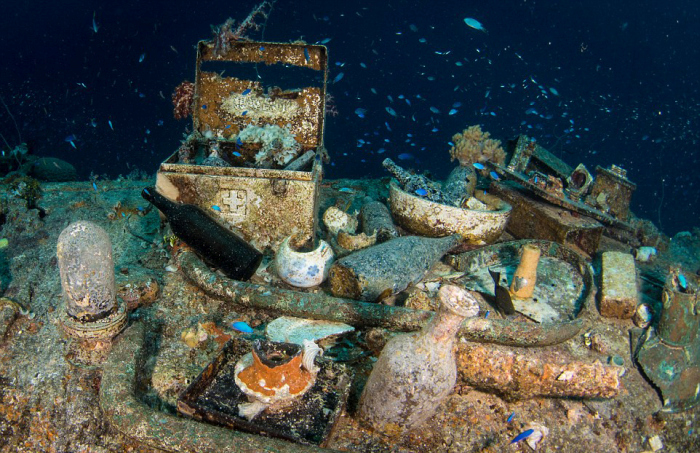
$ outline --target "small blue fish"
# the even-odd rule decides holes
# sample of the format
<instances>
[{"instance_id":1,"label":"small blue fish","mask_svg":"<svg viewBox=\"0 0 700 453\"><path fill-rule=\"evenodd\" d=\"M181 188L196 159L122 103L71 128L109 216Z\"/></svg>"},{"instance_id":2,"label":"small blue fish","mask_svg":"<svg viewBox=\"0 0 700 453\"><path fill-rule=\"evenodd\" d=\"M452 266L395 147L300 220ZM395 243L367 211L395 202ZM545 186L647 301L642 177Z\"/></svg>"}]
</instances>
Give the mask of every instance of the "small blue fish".
<instances>
[{"instance_id":1,"label":"small blue fish","mask_svg":"<svg viewBox=\"0 0 700 453\"><path fill-rule=\"evenodd\" d=\"M113 124L110 119L109 121L108 119L108 124L111 130L114 130Z\"/></svg>"},{"instance_id":2,"label":"small blue fish","mask_svg":"<svg viewBox=\"0 0 700 453\"><path fill-rule=\"evenodd\" d=\"M453 115L459 112L457 111L459 110L452 108L454 109L451 109L448 113L448 115Z\"/></svg>"},{"instance_id":3,"label":"small blue fish","mask_svg":"<svg viewBox=\"0 0 700 453\"><path fill-rule=\"evenodd\" d=\"M260 46L259 49L260 51L264 51L265 49L265 47L264 46Z\"/></svg>"},{"instance_id":4,"label":"small blue fish","mask_svg":"<svg viewBox=\"0 0 700 453\"><path fill-rule=\"evenodd\" d=\"M95 182L92 182L92 185L96 193L97 191L98 193L98 189L97 186Z\"/></svg>"},{"instance_id":5,"label":"small blue fish","mask_svg":"<svg viewBox=\"0 0 700 453\"><path fill-rule=\"evenodd\" d=\"M355 114L360 118L365 118L365 114L367 111L366 109L362 108L358 108L355 110Z\"/></svg>"},{"instance_id":6,"label":"small blue fish","mask_svg":"<svg viewBox=\"0 0 700 453\"><path fill-rule=\"evenodd\" d=\"M367 65L363 62L361 62L360 65L362 68L367 69Z\"/></svg>"},{"instance_id":7,"label":"small blue fish","mask_svg":"<svg viewBox=\"0 0 700 453\"><path fill-rule=\"evenodd\" d=\"M410 160L414 159L414 156L412 154L408 153L402 153L397 156L399 160Z\"/></svg>"},{"instance_id":8,"label":"small blue fish","mask_svg":"<svg viewBox=\"0 0 700 453\"><path fill-rule=\"evenodd\" d=\"M345 187L343 187L339 189L339 192L348 193L354 193L354 190L350 189L352 188Z\"/></svg>"},{"instance_id":9,"label":"small blue fish","mask_svg":"<svg viewBox=\"0 0 700 453\"><path fill-rule=\"evenodd\" d=\"M484 319L487 319L490 313L490 310L488 310L485 312Z\"/></svg>"},{"instance_id":10,"label":"small blue fish","mask_svg":"<svg viewBox=\"0 0 700 453\"><path fill-rule=\"evenodd\" d=\"M96 13L94 10L93 14L92 25L92 29L94 33L98 33L99 27L96 21Z\"/></svg>"},{"instance_id":11,"label":"small blue fish","mask_svg":"<svg viewBox=\"0 0 700 453\"><path fill-rule=\"evenodd\" d=\"M464 21L467 26L476 30L481 31L486 33L487 31L479 21L473 18L465 18Z\"/></svg>"},{"instance_id":12,"label":"small blue fish","mask_svg":"<svg viewBox=\"0 0 700 453\"><path fill-rule=\"evenodd\" d=\"M211 208L216 211L219 212L221 212L221 208L217 205L212 205Z\"/></svg>"},{"instance_id":13,"label":"small blue fish","mask_svg":"<svg viewBox=\"0 0 700 453\"><path fill-rule=\"evenodd\" d=\"M232 323L232 328L239 331L243 333L253 333L253 329L245 322L241 321L237 321L237 322Z\"/></svg>"},{"instance_id":14,"label":"small blue fish","mask_svg":"<svg viewBox=\"0 0 700 453\"><path fill-rule=\"evenodd\" d=\"M242 112L241 116L246 116L248 112L247 110L246 110Z\"/></svg>"},{"instance_id":15,"label":"small blue fish","mask_svg":"<svg viewBox=\"0 0 700 453\"><path fill-rule=\"evenodd\" d=\"M497 181L501 179L500 178L498 174L494 171L491 171L489 174L492 179Z\"/></svg>"},{"instance_id":16,"label":"small blue fish","mask_svg":"<svg viewBox=\"0 0 700 453\"><path fill-rule=\"evenodd\" d=\"M71 146L75 149L77 149L77 147L74 142L78 139L75 137L76 136L72 134L68 136L65 139L66 142L70 143Z\"/></svg>"},{"instance_id":17,"label":"small blue fish","mask_svg":"<svg viewBox=\"0 0 700 453\"><path fill-rule=\"evenodd\" d=\"M397 117L397 115L396 111L392 108L388 106L385 109L391 116L396 117Z\"/></svg>"},{"instance_id":18,"label":"small blue fish","mask_svg":"<svg viewBox=\"0 0 700 453\"><path fill-rule=\"evenodd\" d=\"M339 72L333 80L333 82L334 84L339 82L344 77L344 73L343 72Z\"/></svg>"},{"instance_id":19,"label":"small blue fish","mask_svg":"<svg viewBox=\"0 0 700 453\"><path fill-rule=\"evenodd\" d=\"M436 127L435 127L430 131L434 133L439 131L440 130Z\"/></svg>"},{"instance_id":20,"label":"small blue fish","mask_svg":"<svg viewBox=\"0 0 700 453\"><path fill-rule=\"evenodd\" d=\"M304 53L304 56L307 63L310 61L310 56L307 48L305 48L303 49Z\"/></svg>"},{"instance_id":21,"label":"small blue fish","mask_svg":"<svg viewBox=\"0 0 700 453\"><path fill-rule=\"evenodd\" d=\"M241 141L240 137L237 137L236 143L238 146L242 146L243 144L242 139Z\"/></svg>"},{"instance_id":22,"label":"small blue fish","mask_svg":"<svg viewBox=\"0 0 700 453\"><path fill-rule=\"evenodd\" d=\"M681 288L681 289L686 290L687 288L687 281L684 275L683 274L679 274L678 277L678 281Z\"/></svg>"},{"instance_id":23,"label":"small blue fish","mask_svg":"<svg viewBox=\"0 0 700 453\"><path fill-rule=\"evenodd\" d=\"M428 193L428 191L427 190L423 188L418 188L420 189L416 189L415 192L416 194L422 197L426 196Z\"/></svg>"},{"instance_id":24,"label":"small blue fish","mask_svg":"<svg viewBox=\"0 0 700 453\"><path fill-rule=\"evenodd\" d=\"M431 112L435 114L439 114L440 113L439 109L438 109L435 107L431 106L430 109Z\"/></svg>"},{"instance_id":25,"label":"small blue fish","mask_svg":"<svg viewBox=\"0 0 700 453\"><path fill-rule=\"evenodd\" d=\"M326 38L321 41L320 40L320 44L326 44L330 42L331 40L331 38Z\"/></svg>"},{"instance_id":26,"label":"small blue fish","mask_svg":"<svg viewBox=\"0 0 700 453\"><path fill-rule=\"evenodd\" d=\"M240 153L236 151L235 151L231 153L233 154L232 155L236 157L240 157L242 156L241 153Z\"/></svg>"},{"instance_id":27,"label":"small blue fish","mask_svg":"<svg viewBox=\"0 0 700 453\"><path fill-rule=\"evenodd\" d=\"M473 163L473 167L478 170L484 170L485 168L486 167L482 164L478 162L474 162L476 163Z\"/></svg>"},{"instance_id":28,"label":"small blue fish","mask_svg":"<svg viewBox=\"0 0 700 453\"><path fill-rule=\"evenodd\" d=\"M249 88L245 90L241 93L244 96L248 95L248 94L253 90Z\"/></svg>"},{"instance_id":29,"label":"small blue fish","mask_svg":"<svg viewBox=\"0 0 700 453\"><path fill-rule=\"evenodd\" d=\"M534 429L528 429L517 436L510 442L511 444L516 443L531 436L534 432Z\"/></svg>"},{"instance_id":30,"label":"small blue fish","mask_svg":"<svg viewBox=\"0 0 700 453\"><path fill-rule=\"evenodd\" d=\"M146 53L142 53L139 58L139 63L142 63L144 60L146 56Z\"/></svg>"},{"instance_id":31,"label":"small blue fish","mask_svg":"<svg viewBox=\"0 0 700 453\"><path fill-rule=\"evenodd\" d=\"M516 412L512 412L508 418L507 418L506 422L509 423L513 420L516 414L514 413Z\"/></svg>"}]
</instances>

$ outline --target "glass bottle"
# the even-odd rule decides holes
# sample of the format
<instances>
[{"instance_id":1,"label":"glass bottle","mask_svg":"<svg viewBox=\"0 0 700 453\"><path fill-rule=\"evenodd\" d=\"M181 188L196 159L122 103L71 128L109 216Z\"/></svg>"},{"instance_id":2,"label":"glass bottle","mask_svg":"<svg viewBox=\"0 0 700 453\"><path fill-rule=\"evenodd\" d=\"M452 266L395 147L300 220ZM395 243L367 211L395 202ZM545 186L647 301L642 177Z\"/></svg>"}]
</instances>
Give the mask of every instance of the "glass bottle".
<instances>
[{"instance_id":1,"label":"glass bottle","mask_svg":"<svg viewBox=\"0 0 700 453\"><path fill-rule=\"evenodd\" d=\"M457 371L454 347L458 330L463 320L477 315L479 310L477 302L468 291L453 285L442 286L438 294L440 306L436 315L422 331L398 335L388 342L376 362L359 401L357 415L362 423L388 435L397 435L417 427L434 414L438 406L451 392L456 382Z\"/></svg>"},{"instance_id":2,"label":"glass bottle","mask_svg":"<svg viewBox=\"0 0 700 453\"><path fill-rule=\"evenodd\" d=\"M262 259L262 254L256 249L234 233L220 224L203 210L197 206L173 202L157 192L152 188L143 189L142 196L154 205L166 216L174 234L203 257L207 261L221 270L229 277L241 281L248 280L256 271Z\"/></svg>"}]
</instances>

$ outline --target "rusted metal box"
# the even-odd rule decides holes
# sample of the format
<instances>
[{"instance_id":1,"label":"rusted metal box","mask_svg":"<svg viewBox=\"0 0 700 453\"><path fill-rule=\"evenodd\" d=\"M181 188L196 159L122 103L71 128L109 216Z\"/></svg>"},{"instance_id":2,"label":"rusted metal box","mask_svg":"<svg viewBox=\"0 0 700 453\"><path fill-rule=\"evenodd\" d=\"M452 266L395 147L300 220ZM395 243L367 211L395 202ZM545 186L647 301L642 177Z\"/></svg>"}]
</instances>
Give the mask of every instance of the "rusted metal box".
<instances>
[{"instance_id":1,"label":"rusted metal box","mask_svg":"<svg viewBox=\"0 0 700 453\"><path fill-rule=\"evenodd\" d=\"M604 226L590 217L581 215L535 199L528 194L527 190L518 184L511 182L494 183L490 187L490 192L502 199L513 207L506 231L518 238L529 238L544 239L568 245L589 255L593 255L598 250Z\"/></svg>"},{"instance_id":2,"label":"rusted metal box","mask_svg":"<svg viewBox=\"0 0 700 453\"><path fill-rule=\"evenodd\" d=\"M295 234L300 241L312 239L317 224L319 187L322 176L322 162L327 74L327 49L323 46L299 43L233 42L220 50L213 42L203 41L198 44L193 111L194 132L182 146L189 146L187 158L183 158L182 147L162 163L157 174L157 189L165 196L176 201L197 205L233 228L258 249L271 247L274 251L285 237ZM310 169L290 170L285 167L310 153L315 153ZM223 166L212 165L208 157L215 156Z\"/></svg>"}]
</instances>

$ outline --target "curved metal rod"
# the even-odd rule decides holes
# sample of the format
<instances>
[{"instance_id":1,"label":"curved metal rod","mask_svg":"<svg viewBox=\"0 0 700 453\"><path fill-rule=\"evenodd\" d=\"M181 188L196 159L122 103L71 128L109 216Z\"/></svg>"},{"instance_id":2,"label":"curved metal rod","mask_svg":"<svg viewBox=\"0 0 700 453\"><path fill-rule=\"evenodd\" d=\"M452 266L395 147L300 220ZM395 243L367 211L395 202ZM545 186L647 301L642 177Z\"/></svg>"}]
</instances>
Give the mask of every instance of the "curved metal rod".
<instances>
[{"instance_id":1,"label":"curved metal rod","mask_svg":"<svg viewBox=\"0 0 700 453\"><path fill-rule=\"evenodd\" d=\"M193 252L183 250L178 257L178 262L186 277L212 297L230 301L241 306L272 311L285 315L346 323L358 327L380 327L402 331L413 331L421 329L432 319L434 313L429 311L362 302L330 296L322 292L312 293L294 291L246 282L237 281L219 276L210 270ZM476 318L470 318L462 324L459 335L470 341L521 347L538 347L558 344L575 336L583 328L584 321L580 319L554 324L533 324L503 320Z\"/></svg>"}]
</instances>

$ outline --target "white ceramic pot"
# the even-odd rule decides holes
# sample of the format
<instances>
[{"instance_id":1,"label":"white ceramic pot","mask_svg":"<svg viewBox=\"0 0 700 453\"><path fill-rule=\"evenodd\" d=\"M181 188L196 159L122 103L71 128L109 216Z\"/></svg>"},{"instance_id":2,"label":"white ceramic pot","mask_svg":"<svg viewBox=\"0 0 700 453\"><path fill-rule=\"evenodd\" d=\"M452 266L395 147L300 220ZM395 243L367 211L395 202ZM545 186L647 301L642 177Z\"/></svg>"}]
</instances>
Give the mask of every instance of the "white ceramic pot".
<instances>
[{"instance_id":1,"label":"white ceramic pot","mask_svg":"<svg viewBox=\"0 0 700 453\"><path fill-rule=\"evenodd\" d=\"M307 288L319 285L327 278L330 266L334 259L334 254L332 249L327 242L320 240L317 248L308 252L300 252L293 249L290 244L291 236L284 239L280 245L275 258L275 268L278 275L282 280L291 285L296 287Z\"/></svg>"}]
</instances>

